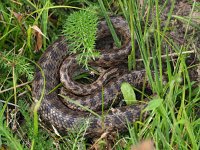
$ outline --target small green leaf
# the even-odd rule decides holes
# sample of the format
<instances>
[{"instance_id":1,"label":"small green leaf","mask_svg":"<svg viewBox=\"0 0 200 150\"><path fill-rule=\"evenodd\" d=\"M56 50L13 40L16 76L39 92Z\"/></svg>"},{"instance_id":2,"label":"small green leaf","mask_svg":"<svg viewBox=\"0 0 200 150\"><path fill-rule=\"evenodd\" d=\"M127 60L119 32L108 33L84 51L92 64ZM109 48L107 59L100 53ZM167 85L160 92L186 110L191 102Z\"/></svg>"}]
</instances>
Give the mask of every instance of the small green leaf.
<instances>
[{"instance_id":1,"label":"small green leaf","mask_svg":"<svg viewBox=\"0 0 200 150\"><path fill-rule=\"evenodd\" d=\"M136 102L136 96L134 91L132 87L129 83L125 82L123 84L122 82L121 89L122 93L124 98L127 105L130 105Z\"/></svg>"},{"instance_id":2,"label":"small green leaf","mask_svg":"<svg viewBox=\"0 0 200 150\"><path fill-rule=\"evenodd\" d=\"M162 104L163 100L164 99L158 98L151 100L148 104L148 106L144 109L147 111L151 110L155 110L157 108Z\"/></svg>"}]
</instances>

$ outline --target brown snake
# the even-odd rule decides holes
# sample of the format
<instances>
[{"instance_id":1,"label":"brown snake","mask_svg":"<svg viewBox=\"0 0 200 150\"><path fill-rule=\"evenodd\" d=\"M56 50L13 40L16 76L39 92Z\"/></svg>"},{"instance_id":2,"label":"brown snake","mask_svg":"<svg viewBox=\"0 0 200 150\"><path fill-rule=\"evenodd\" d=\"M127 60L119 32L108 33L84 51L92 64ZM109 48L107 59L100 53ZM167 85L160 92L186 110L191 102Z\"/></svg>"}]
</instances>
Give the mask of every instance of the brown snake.
<instances>
[{"instance_id":1,"label":"brown snake","mask_svg":"<svg viewBox=\"0 0 200 150\"><path fill-rule=\"evenodd\" d=\"M67 134L67 131L89 119L89 125L86 132L87 136L97 136L103 133L105 130L110 131L122 131L126 130L127 121L131 123L135 122L141 116L141 110L143 110L146 105L144 104L140 104L129 106L118 107L104 112L105 114L104 118L99 117L86 111L80 111L76 109L76 105L70 104L67 107L60 98L58 89L51 91L60 83L60 79L69 81L65 85L69 87L67 94L63 94L74 100L77 100L81 105L86 106L91 109L97 111L96 113L100 115L102 114L101 110L102 106L102 95L104 100L104 109L107 109L116 97L116 94L120 92L120 86L122 82L128 82L137 87L142 87L145 76L145 71L143 70L126 73L123 70L107 83L105 85L104 80L105 76L100 74L99 78L94 83L86 85L85 86L75 82L71 81L71 74L74 68L73 65L75 62L74 56L69 56L67 44L65 38L61 37L51 45L47 49L38 62L39 65L44 73L45 79L45 88L44 85L44 79L41 73L41 70L37 68L32 86L32 93L35 100L39 100L42 95L42 102L39 111L40 116L44 123L50 126L54 126L59 131L64 134ZM90 64L105 66L110 69L114 73L120 69L120 66L116 69L112 68L113 65L125 61L131 49L130 34L128 25L124 19L120 17L114 17L110 19L118 33L122 35L124 41L121 49L114 48L107 50L102 50L100 57ZM101 39L110 34L105 21L100 21L98 26L97 39ZM68 74L59 76L59 70L61 66L61 72L65 72ZM113 74L110 72L104 72L104 74ZM44 86L44 95L41 94ZM65 65L61 65L64 59ZM102 85L104 90L102 91ZM78 91L74 93L73 91Z\"/></svg>"}]
</instances>

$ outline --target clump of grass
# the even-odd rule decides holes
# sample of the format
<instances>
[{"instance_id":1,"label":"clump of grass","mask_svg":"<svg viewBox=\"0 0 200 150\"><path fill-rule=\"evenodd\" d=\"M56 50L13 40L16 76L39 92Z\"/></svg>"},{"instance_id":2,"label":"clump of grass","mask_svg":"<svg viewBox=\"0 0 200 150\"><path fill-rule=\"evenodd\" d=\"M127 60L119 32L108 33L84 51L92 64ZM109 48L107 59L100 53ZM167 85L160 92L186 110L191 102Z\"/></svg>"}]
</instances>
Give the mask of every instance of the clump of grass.
<instances>
[{"instance_id":1,"label":"clump of grass","mask_svg":"<svg viewBox=\"0 0 200 150\"><path fill-rule=\"evenodd\" d=\"M65 23L64 27L63 32L66 37L67 41L69 45L69 51L74 54L78 54L77 57L78 63L81 64L87 68L88 68L88 62L92 59L93 59L99 55L99 53L95 51L95 45L97 26L98 22L98 18L96 14L92 12L88 11L80 10L81 11L74 12L71 14L70 14Z\"/></svg>"},{"instance_id":2,"label":"clump of grass","mask_svg":"<svg viewBox=\"0 0 200 150\"><path fill-rule=\"evenodd\" d=\"M177 61L175 67L170 66L171 61L169 55L170 46L175 52L180 53L188 49L189 45L178 46L176 42L172 42L169 44L169 38L166 31L170 29L170 22L172 17L172 13L175 5L175 1L172 1L170 9L168 13L168 17L164 27L161 26L161 15L164 8L168 2L166 1L163 7L159 6L158 0L154 1L144 1L144 2L140 9L137 1L126 1L118 0L124 15L129 22L131 33L134 35L132 40L137 40L139 48L147 74L153 90L157 95L157 97L153 97L146 110L151 111L151 112L148 118L145 122L137 122L134 126L129 128L130 138L127 142L132 142L132 144L136 144L144 138L152 138L155 144L158 149L171 149L175 148L182 149L199 149L199 133L200 129L198 124L199 120L194 116L194 109L190 109L196 104L198 106L200 87L193 87L188 74L186 61L187 57L184 55L178 55ZM164 85L162 79L161 81L163 75L168 75L168 82ZM166 52L167 60L162 59L163 52ZM163 63L167 63L167 68L164 67ZM151 16L152 12L154 12L156 16ZM152 69L155 73L153 76L151 73ZM199 91L194 95L194 90ZM162 49L165 44L166 49ZM153 42L150 42L153 36ZM146 17L143 18L145 12ZM184 79L181 83L180 79ZM143 28L141 22L143 21ZM166 74L163 74L164 70Z\"/></svg>"},{"instance_id":3,"label":"clump of grass","mask_svg":"<svg viewBox=\"0 0 200 150\"><path fill-rule=\"evenodd\" d=\"M33 66L31 66L31 65L24 56L11 53L12 52L8 53L5 52L1 53L0 51L0 69L4 70L4 72L2 73L6 74L10 72L14 69L16 74L16 76L20 76L24 75L29 79L27 80L32 80L33 78Z\"/></svg>"}]
</instances>

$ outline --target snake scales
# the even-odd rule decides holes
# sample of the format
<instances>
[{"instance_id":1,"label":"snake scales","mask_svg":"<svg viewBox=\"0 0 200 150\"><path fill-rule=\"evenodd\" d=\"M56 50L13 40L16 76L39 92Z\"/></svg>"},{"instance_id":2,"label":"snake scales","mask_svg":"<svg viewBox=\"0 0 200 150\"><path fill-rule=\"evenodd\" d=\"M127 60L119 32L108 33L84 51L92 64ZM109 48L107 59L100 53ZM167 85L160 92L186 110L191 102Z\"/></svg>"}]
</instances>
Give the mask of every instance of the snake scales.
<instances>
[{"instance_id":1,"label":"snake scales","mask_svg":"<svg viewBox=\"0 0 200 150\"><path fill-rule=\"evenodd\" d=\"M102 114L101 110L102 106L102 94L104 101L104 107L106 110L116 97L116 93L120 93L120 86L122 82L126 81L137 87L142 87L145 76L145 71L143 70L125 73L123 69L111 67L124 61L125 61L131 49L130 34L128 27L128 25L124 19L120 17L113 17L111 20L117 32L123 36L123 44L121 49L114 48L107 50L102 50L100 57L89 64L103 66L107 68L111 68L107 73L104 69L104 75L100 75L98 79L94 83L82 85L71 80L71 74L76 67L72 66L75 62L74 56L69 56L66 40L63 36L49 46L38 62L39 65L44 73L45 81L39 68L36 69L35 77L32 86L32 93L35 100L39 100L42 96L42 103L39 110L40 117L48 126L53 126L62 133L66 134L68 130L79 125L89 118L89 126L87 129L87 136L94 136L102 134L105 130L110 131L116 131L114 130L122 131L126 129L127 121L134 122L139 118L141 111L146 105L144 104L140 104L129 106L118 107L113 109L109 109L109 111L104 113L106 114L103 119L83 110L79 111L80 108L72 104L65 105L66 101L64 103L60 96L58 95L59 91L58 89L52 91L60 82L60 80L68 80L67 85L69 88L66 95L72 99L77 100L80 104L97 111L96 113L100 115ZM101 39L110 34L105 21L100 21L98 26L97 39ZM109 74L115 74L114 78L110 79L108 83L103 81L105 77L109 76ZM62 72L66 72L67 75L59 75L59 68ZM42 95L42 90L45 82L44 95ZM102 86L103 84L104 90L102 91ZM65 64L61 65L64 60ZM74 94L73 91L77 91ZM66 91L62 89L61 91Z\"/></svg>"}]
</instances>

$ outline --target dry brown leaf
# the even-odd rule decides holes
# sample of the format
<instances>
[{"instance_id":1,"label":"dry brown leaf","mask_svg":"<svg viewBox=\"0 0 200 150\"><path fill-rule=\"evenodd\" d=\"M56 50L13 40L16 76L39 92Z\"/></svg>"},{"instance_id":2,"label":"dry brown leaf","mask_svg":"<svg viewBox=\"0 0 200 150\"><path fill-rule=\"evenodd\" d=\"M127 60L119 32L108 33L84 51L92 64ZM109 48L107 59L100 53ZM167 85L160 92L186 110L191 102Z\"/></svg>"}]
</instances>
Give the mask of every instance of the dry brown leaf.
<instances>
[{"instance_id":1,"label":"dry brown leaf","mask_svg":"<svg viewBox=\"0 0 200 150\"><path fill-rule=\"evenodd\" d=\"M34 26L30 27L40 34L46 38L47 38L42 32L40 28L36 25L32 25Z\"/></svg>"},{"instance_id":2,"label":"dry brown leaf","mask_svg":"<svg viewBox=\"0 0 200 150\"><path fill-rule=\"evenodd\" d=\"M39 27L35 25L34 25L30 28L34 29L35 32L34 33L36 38L35 51L38 52L42 47L42 35L44 35Z\"/></svg>"},{"instance_id":3,"label":"dry brown leaf","mask_svg":"<svg viewBox=\"0 0 200 150\"><path fill-rule=\"evenodd\" d=\"M131 149L132 150L155 150L154 144L152 140L145 140L141 142L137 145L136 146L132 146Z\"/></svg>"},{"instance_id":4,"label":"dry brown leaf","mask_svg":"<svg viewBox=\"0 0 200 150\"><path fill-rule=\"evenodd\" d=\"M38 32L36 32L36 38L35 51L38 52L42 47L42 35Z\"/></svg>"},{"instance_id":5,"label":"dry brown leaf","mask_svg":"<svg viewBox=\"0 0 200 150\"><path fill-rule=\"evenodd\" d=\"M19 13L17 13L13 11L12 12L14 16L15 16L18 21L18 22L22 22L21 21L23 17L23 15Z\"/></svg>"}]
</instances>

